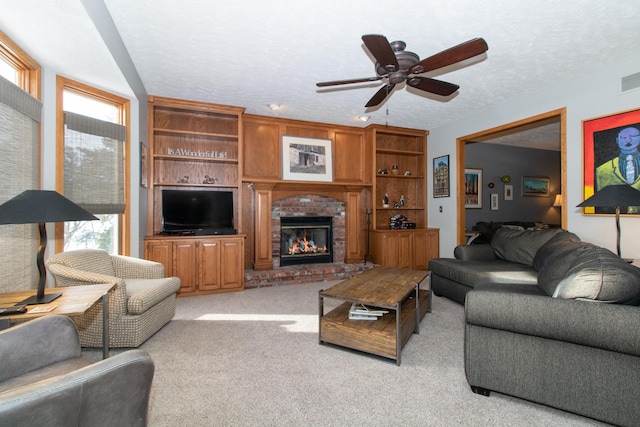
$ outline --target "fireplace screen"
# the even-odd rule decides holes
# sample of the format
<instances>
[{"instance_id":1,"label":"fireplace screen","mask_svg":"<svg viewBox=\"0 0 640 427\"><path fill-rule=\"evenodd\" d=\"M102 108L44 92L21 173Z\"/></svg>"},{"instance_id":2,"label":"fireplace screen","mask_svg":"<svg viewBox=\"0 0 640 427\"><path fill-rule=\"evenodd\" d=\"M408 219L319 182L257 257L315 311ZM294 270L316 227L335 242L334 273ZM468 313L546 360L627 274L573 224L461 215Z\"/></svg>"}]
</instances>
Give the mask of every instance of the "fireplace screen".
<instances>
[{"instance_id":1,"label":"fireplace screen","mask_svg":"<svg viewBox=\"0 0 640 427\"><path fill-rule=\"evenodd\" d=\"M332 217L281 217L281 237L280 266L309 263L329 263L333 262L332 246Z\"/></svg>"}]
</instances>

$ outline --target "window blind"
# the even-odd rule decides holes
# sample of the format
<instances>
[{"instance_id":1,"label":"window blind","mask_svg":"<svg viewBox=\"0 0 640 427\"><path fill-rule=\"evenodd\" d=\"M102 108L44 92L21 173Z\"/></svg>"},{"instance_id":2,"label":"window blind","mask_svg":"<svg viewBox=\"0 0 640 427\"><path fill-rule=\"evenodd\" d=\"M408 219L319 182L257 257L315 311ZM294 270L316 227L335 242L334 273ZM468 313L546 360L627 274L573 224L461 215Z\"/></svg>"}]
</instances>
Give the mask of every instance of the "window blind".
<instances>
[{"instance_id":1,"label":"window blind","mask_svg":"<svg viewBox=\"0 0 640 427\"><path fill-rule=\"evenodd\" d=\"M0 205L25 190L38 188L38 132L42 106L39 101L10 81L0 76L0 153ZM38 245L37 225L32 224L0 226L0 290L5 292L35 288L38 281L38 272L35 261Z\"/></svg>"},{"instance_id":2,"label":"window blind","mask_svg":"<svg viewBox=\"0 0 640 427\"><path fill-rule=\"evenodd\" d=\"M65 112L64 171L64 192L65 196L93 214L121 214L125 212L124 163L124 142L126 138L126 127L115 123L104 121L70 112Z\"/></svg>"}]
</instances>

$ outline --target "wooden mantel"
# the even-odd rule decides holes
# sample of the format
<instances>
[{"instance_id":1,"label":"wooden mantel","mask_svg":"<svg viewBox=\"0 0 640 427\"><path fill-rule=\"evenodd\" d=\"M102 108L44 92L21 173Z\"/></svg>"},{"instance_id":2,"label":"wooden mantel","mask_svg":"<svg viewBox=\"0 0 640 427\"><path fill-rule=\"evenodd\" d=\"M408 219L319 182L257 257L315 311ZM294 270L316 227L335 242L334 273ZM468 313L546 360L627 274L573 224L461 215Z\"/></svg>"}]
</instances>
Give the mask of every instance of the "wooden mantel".
<instances>
[{"instance_id":1,"label":"wooden mantel","mask_svg":"<svg viewBox=\"0 0 640 427\"><path fill-rule=\"evenodd\" d=\"M370 185L361 185L320 182L284 181L262 181L247 183L254 190L255 209L254 216L255 241L253 270L273 270L271 213L272 201L292 196L298 196L310 194L317 194L332 197L345 203L345 263L358 262L362 259L361 231L365 226L364 222L366 208L363 199L363 190L367 189Z\"/></svg>"}]
</instances>

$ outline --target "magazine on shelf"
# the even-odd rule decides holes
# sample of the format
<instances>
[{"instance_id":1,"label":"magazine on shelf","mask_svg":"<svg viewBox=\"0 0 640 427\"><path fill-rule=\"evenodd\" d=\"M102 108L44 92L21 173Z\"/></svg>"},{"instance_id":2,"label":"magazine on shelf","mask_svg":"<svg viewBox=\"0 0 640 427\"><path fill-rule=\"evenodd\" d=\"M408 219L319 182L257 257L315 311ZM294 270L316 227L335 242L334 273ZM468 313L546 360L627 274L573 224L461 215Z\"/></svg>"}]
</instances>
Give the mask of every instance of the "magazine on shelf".
<instances>
[{"instance_id":1,"label":"magazine on shelf","mask_svg":"<svg viewBox=\"0 0 640 427\"><path fill-rule=\"evenodd\" d=\"M362 304L353 303L349 311L349 318L359 320L375 320L389 311L386 310L374 310L369 308Z\"/></svg>"}]
</instances>

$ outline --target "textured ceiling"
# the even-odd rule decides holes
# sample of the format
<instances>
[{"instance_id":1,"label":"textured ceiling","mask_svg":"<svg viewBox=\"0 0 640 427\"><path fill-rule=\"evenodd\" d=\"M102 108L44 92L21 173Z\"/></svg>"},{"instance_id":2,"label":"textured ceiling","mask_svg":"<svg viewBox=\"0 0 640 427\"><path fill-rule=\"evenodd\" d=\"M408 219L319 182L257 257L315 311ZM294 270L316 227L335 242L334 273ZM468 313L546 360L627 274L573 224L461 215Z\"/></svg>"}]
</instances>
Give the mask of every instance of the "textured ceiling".
<instances>
[{"instance_id":1,"label":"textured ceiling","mask_svg":"<svg viewBox=\"0 0 640 427\"><path fill-rule=\"evenodd\" d=\"M438 0L401 5L379 0L284 0L274 1L243 0L225 1L195 0L103 0L148 94L246 107L248 113L363 127L371 123L426 129L432 129L474 114L486 108L589 74L640 52L640 0ZM0 28L44 66L60 74L127 95L133 94L91 21L81 0L3 0L0 6ZM375 76L373 62L361 41L362 34L384 34L389 41L404 40L409 50L424 58L472 38L483 37L490 46L486 56L469 61L467 67L453 66L426 75L460 85L460 90L447 100L400 85L381 107L366 112L364 105L382 83L342 86L337 89L318 89L315 82ZM364 113L372 117L366 124L356 118ZM266 107L272 102L283 106L274 112ZM83 0L91 4L100 0Z\"/></svg>"}]
</instances>

